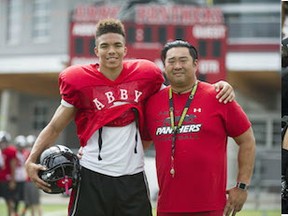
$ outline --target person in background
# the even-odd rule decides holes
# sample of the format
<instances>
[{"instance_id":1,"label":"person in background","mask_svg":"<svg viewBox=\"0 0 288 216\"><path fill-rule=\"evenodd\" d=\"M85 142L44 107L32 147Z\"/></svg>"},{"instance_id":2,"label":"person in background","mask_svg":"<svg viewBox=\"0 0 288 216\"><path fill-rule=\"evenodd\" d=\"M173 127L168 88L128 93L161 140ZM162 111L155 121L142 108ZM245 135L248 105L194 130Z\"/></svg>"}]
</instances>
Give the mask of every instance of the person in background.
<instances>
[{"instance_id":1,"label":"person in background","mask_svg":"<svg viewBox=\"0 0 288 216\"><path fill-rule=\"evenodd\" d=\"M141 216L147 216L152 215L151 203L150 203L144 169L144 151L139 131L144 122L143 115L143 107L147 99L160 90L164 80L161 70L153 63L145 59L124 60L127 50L125 43L125 32L123 24L117 19L105 19L99 21L96 26L95 43L94 51L99 60L99 63L87 65L77 65L69 67L59 74L60 92L62 96L62 101L48 125L43 129L37 138L30 155L26 162L26 169L29 176L36 185L43 190L50 191L49 185L38 177L38 171L46 169L37 163L38 158L44 150L53 145L64 128L74 119L77 127L77 131L81 146L82 156L80 161L81 167L81 179L77 187L72 190L68 211L68 216L93 216L97 215L116 216L134 215ZM225 101L234 99L234 92L228 83L222 82L215 87L219 92L219 100Z\"/></svg>"},{"instance_id":2,"label":"person in background","mask_svg":"<svg viewBox=\"0 0 288 216\"><path fill-rule=\"evenodd\" d=\"M14 141L14 145L15 145L17 149L16 158L17 160L15 172L16 190L14 201L15 204L14 209L17 215L18 215L20 201L24 201L24 190L27 177L27 174L25 168L25 162L27 158L29 153L26 149L26 137L22 135L19 135L15 137Z\"/></svg>"},{"instance_id":3,"label":"person in background","mask_svg":"<svg viewBox=\"0 0 288 216\"><path fill-rule=\"evenodd\" d=\"M21 216L25 216L28 209L29 210L31 211L31 216L42 216L42 210L40 196L40 191L32 181L28 178L27 177L26 182L24 189L24 207L21 212L20 215ZM32 146L34 145L36 138L36 136L34 135L28 135L26 138L26 149L29 156Z\"/></svg>"},{"instance_id":4,"label":"person in background","mask_svg":"<svg viewBox=\"0 0 288 216\"><path fill-rule=\"evenodd\" d=\"M15 205L14 200L16 192L15 170L16 168L17 160L16 156L17 152L17 150L15 146L11 144L11 136L8 132L4 131L0 131L0 146L2 161L1 159L0 176L0 197L3 197L5 201L7 208L8 216L15 216L16 214L14 207Z\"/></svg>"},{"instance_id":5,"label":"person in background","mask_svg":"<svg viewBox=\"0 0 288 216\"><path fill-rule=\"evenodd\" d=\"M255 155L255 140L249 119L236 101L226 104L220 103L216 99L216 92L212 85L198 80L196 74L198 67L198 53L195 47L185 41L178 40L165 44L161 56L170 85L148 99L145 109L145 120L147 128L143 131L142 137L147 145L153 140L156 152L156 166L159 188L159 194L157 204L157 216L224 216L234 215L241 210L248 196L248 189L253 171ZM227 137L232 137L239 146L238 161L238 174L235 186L227 191L228 196L226 200L227 164Z\"/></svg>"}]
</instances>

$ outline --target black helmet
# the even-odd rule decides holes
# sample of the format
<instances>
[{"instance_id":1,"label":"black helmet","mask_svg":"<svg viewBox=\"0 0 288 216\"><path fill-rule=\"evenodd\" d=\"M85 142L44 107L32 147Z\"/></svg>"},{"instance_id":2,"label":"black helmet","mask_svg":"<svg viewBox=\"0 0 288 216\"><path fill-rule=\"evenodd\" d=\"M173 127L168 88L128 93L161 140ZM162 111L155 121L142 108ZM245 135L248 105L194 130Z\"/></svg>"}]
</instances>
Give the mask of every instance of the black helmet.
<instances>
[{"instance_id":1,"label":"black helmet","mask_svg":"<svg viewBox=\"0 0 288 216\"><path fill-rule=\"evenodd\" d=\"M39 177L43 180L51 185L51 192L44 191L44 192L53 194L57 194L65 192L68 193L68 190L76 185L79 179L80 169L79 160L75 154L67 147L62 145L57 145L51 147L47 149L41 154L40 159L40 164L48 168L47 170L39 172Z\"/></svg>"}]
</instances>

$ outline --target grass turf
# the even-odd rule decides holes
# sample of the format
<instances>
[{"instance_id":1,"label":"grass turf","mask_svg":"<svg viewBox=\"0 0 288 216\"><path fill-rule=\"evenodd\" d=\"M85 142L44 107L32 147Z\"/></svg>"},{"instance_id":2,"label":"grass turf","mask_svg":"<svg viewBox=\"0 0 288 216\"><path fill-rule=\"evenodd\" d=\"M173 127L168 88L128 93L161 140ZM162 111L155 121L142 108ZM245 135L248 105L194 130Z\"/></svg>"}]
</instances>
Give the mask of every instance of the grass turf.
<instances>
[{"instance_id":1,"label":"grass turf","mask_svg":"<svg viewBox=\"0 0 288 216\"><path fill-rule=\"evenodd\" d=\"M64 216L67 209L67 204L48 204L42 203L41 207L42 207L43 216L48 215L54 215L50 213L55 213L59 212L61 214L62 211ZM258 210L260 211L252 210L244 210L238 213L237 212L237 216L277 216L281 215L280 210L281 209L277 210L270 210L264 211ZM6 216L7 214L5 203L1 200L0 205L0 215L2 216ZM26 216L30 216L31 214L29 210L28 211L26 214ZM23 206L22 203L19 207L20 211L21 210ZM153 215L156 216L156 212L154 208L153 213ZM58 213L57 216L60 216Z\"/></svg>"}]
</instances>

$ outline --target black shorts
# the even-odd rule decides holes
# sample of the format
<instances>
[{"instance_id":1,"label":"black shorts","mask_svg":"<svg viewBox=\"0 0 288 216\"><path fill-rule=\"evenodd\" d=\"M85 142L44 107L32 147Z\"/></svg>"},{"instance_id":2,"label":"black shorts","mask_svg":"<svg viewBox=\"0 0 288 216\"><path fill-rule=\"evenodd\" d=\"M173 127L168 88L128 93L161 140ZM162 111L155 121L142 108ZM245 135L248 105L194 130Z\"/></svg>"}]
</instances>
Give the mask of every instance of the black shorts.
<instances>
[{"instance_id":1,"label":"black shorts","mask_svg":"<svg viewBox=\"0 0 288 216\"><path fill-rule=\"evenodd\" d=\"M152 210L149 196L149 192L145 174L142 172L137 174L118 177L113 177L97 173L82 167L81 172L81 180L77 188L73 189L70 199L69 207L68 211L70 216L147 216L152 216Z\"/></svg>"},{"instance_id":2,"label":"black shorts","mask_svg":"<svg viewBox=\"0 0 288 216\"><path fill-rule=\"evenodd\" d=\"M12 190L9 188L9 184L8 181L4 181L6 182L0 182L0 197L2 197L6 200L15 200L16 196L16 188Z\"/></svg>"},{"instance_id":3,"label":"black shorts","mask_svg":"<svg viewBox=\"0 0 288 216\"><path fill-rule=\"evenodd\" d=\"M26 182L17 182L16 185L15 197L15 201L25 200L24 199L24 189Z\"/></svg>"}]
</instances>

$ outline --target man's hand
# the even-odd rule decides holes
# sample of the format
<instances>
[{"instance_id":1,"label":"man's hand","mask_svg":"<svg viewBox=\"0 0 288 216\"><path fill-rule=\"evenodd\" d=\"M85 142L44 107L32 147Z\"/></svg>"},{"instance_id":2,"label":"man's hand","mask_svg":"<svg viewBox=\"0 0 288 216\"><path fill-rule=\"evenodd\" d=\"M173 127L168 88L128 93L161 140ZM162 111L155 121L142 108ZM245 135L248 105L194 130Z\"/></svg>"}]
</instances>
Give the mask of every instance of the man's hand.
<instances>
[{"instance_id":1,"label":"man's hand","mask_svg":"<svg viewBox=\"0 0 288 216\"><path fill-rule=\"evenodd\" d=\"M219 102L224 102L224 104L225 104L234 100L235 98L235 93L232 86L227 82L225 81L219 81L216 83L212 85L215 87L216 92L218 92L218 94L216 96L217 99L219 99Z\"/></svg>"},{"instance_id":2,"label":"man's hand","mask_svg":"<svg viewBox=\"0 0 288 216\"><path fill-rule=\"evenodd\" d=\"M231 216L229 215L235 216L237 212L241 211L242 208L246 200L247 200L248 192L238 188L234 187L235 188L230 189L227 191L228 197L224 211L224 216Z\"/></svg>"},{"instance_id":3,"label":"man's hand","mask_svg":"<svg viewBox=\"0 0 288 216\"><path fill-rule=\"evenodd\" d=\"M41 189L48 192L51 192L50 185L44 181L40 178L39 178L38 174L40 170L44 171L47 168L39 164L36 164L32 162L26 161L25 166L27 173L31 180L32 181L33 181L36 186Z\"/></svg>"},{"instance_id":4,"label":"man's hand","mask_svg":"<svg viewBox=\"0 0 288 216\"><path fill-rule=\"evenodd\" d=\"M11 191L15 190L17 185L16 186L16 181L14 180L10 180L8 183L9 190Z\"/></svg>"},{"instance_id":5,"label":"man's hand","mask_svg":"<svg viewBox=\"0 0 288 216\"><path fill-rule=\"evenodd\" d=\"M81 146L78 151L77 156L79 160L82 158L83 154L83 147Z\"/></svg>"}]
</instances>

